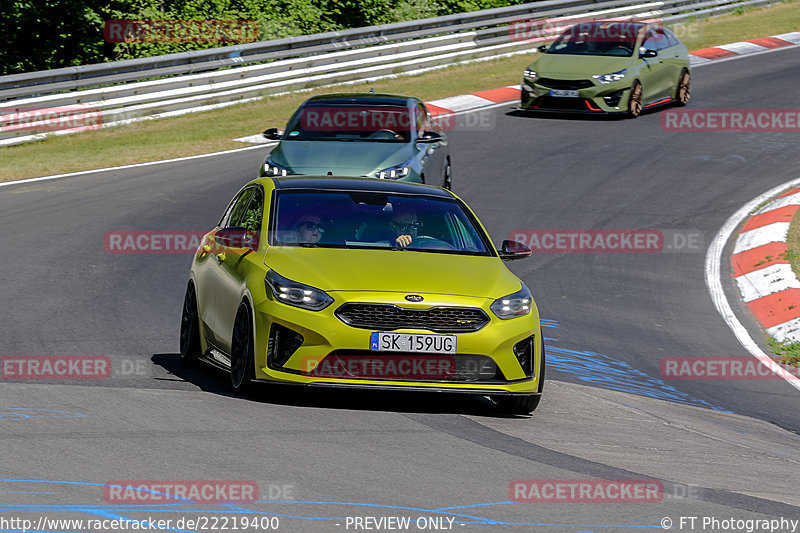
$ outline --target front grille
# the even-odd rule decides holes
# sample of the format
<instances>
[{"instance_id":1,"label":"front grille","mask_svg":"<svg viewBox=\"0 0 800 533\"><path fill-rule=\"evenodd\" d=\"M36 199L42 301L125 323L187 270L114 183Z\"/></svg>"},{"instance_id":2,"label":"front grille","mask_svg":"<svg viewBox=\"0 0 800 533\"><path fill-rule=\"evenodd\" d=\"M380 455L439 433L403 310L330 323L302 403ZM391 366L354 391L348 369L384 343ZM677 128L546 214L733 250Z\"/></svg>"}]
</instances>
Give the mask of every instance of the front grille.
<instances>
[{"instance_id":1,"label":"front grille","mask_svg":"<svg viewBox=\"0 0 800 533\"><path fill-rule=\"evenodd\" d=\"M481 355L461 354L455 355L433 354L403 353L394 352L390 353L359 350L339 350L329 353L313 370L301 372L308 376L343 379L360 379L402 381L485 382L506 381L496 364L490 357Z\"/></svg>"},{"instance_id":2,"label":"front grille","mask_svg":"<svg viewBox=\"0 0 800 533\"><path fill-rule=\"evenodd\" d=\"M399 329L422 329L437 332L445 332L452 333L477 331L489 322L489 318L485 312L479 308L463 307L434 307L426 309L416 309L402 308L395 305L389 304L347 303L338 308L335 313L338 318L348 325L359 328L383 331L391 331Z\"/></svg>"},{"instance_id":3,"label":"front grille","mask_svg":"<svg viewBox=\"0 0 800 533\"><path fill-rule=\"evenodd\" d=\"M539 78L536 82L536 84L553 89L568 90L576 90L595 86L591 80L566 80L546 78Z\"/></svg>"}]
</instances>

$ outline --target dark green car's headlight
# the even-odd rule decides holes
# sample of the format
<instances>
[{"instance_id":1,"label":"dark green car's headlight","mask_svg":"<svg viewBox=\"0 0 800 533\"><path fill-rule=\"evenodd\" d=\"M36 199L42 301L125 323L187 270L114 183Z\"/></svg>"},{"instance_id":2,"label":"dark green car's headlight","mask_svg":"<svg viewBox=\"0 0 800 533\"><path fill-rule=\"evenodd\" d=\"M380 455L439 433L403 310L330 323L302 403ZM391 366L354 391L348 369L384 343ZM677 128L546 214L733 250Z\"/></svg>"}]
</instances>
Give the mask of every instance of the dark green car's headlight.
<instances>
[{"instance_id":1,"label":"dark green car's headlight","mask_svg":"<svg viewBox=\"0 0 800 533\"><path fill-rule=\"evenodd\" d=\"M286 176L289 174L288 170L282 166L277 164L268 157L263 166L262 175L267 177Z\"/></svg>"},{"instance_id":2,"label":"dark green car's headlight","mask_svg":"<svg viewBox=\"0 0 800 533\"><path fill-rule=\"evenodd\" d=\"M413 161L411 159L399 165L396 165L382 170L376 173L376 177L380 179L398 179L407 176L410 172Z\"/></svg>"},{"instance_id":3,"label":"dark green car's headlight","mask_svg":"<svg viewBox=\"0 0 800 533\"><path fill-rule=\"evenodd\" d=\"M495 315L499 318L505 320L530 314L532 306L532 297L528 288L523 283L521 289L514 293L498 299L493 302L490 308Z\"/></svg>"},{"instance_id":4,"label":"dark green car's headlight","mask_svg":"<svg viewBox=\"0 0 800 533\"><path fill-rule=\"evenodd\" d=\"M616 72L600 75L595 75L592 77L602 84L606 84L616 82L622 80L625 76L627 69L623 69Z\"/></svg>"},{"instance_id":5,"label":"dark green car's headlight","mask_svg":"<svg viewBox=\"0 0 800 533\"><path fill-rule=\"evenodd\" d=\"M325 292L319 289L300 283L290 280L278 274L273 270L268 270L265 281L267 285L271 290L276 300L293 306L315 311L319 311L330 305L334 300Z\"/></svg>"},{"instance_id":6,"label":"dark green car's headlight","mask_svg":"<svg viewBox=\"0 0 800 533\"><path fill-rule=\"evenodd\" d=\"M537 77L537 72L528 68L526 68L523 73L523 77L524 79L529 81L534 82L537 80L538 76Z\"/></svg>"}]
</instances>

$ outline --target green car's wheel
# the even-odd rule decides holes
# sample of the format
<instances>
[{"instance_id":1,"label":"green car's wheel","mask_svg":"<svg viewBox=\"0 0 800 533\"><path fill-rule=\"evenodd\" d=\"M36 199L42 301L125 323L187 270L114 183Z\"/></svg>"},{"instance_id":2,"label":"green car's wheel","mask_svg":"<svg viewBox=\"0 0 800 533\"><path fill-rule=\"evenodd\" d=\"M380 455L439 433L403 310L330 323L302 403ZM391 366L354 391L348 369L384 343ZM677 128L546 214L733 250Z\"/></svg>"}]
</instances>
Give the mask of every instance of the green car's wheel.
<instances>
[{"instance_id":1,"label":"green car's wheel","mask_svg":"<svg viewBox=\"0 0 800 533\"><path fill-rule=\"evenodd\" d=\"M249 307L243 302L239 307L234 325L231 349L231 384L234 392L241 394L246 392L250 387L254 374L254 340Z\"/></svg>"},{"instance_id":2,"label":"green car's wheel","mask_svg":"<svg viewBox=\"0 0 800 533\"><path fill-rule=\"evenodd\" d=\"M641 114L642 108L642 86L640 82L636 81L632 86L630 90L629 106L628 113L631 118L636 118Z\"/></svg>"},{"instance_id":3,"label":"green car's wheel","mask_svg":"<svg viewBox=\"0 0 800 533\"><path fill-rule=\"evenodd\" d=\"M450 160L448 156L444 172L443 183L443 188L448 190L452 190L452 170Z\"/></svg>"},{"instance_id":4,"label":"green car's wheel","mask_svg":"<svg viewBox=\"0 0 800 533\"><path fill-rule=\"evenodd\" d=\"M685 68L681 73L676 90L676 94L675 99L679 105L683 106L687 104L691 97L690 92L690 74Z\"/></svg>"},{"instance_id":5,"label":"green car's wheel","mask_svg":"<svg viewBox=\"0 0 800 533\"><path fill-rule=\"evenodd\" d=\"M199 319L197 308L197 302L194 284L190 282L187 287L184 301L181 321L180 340L180 350L181 360L184 364L188 364L196 360L200 354Z\"/></svg>"}]
</instances>

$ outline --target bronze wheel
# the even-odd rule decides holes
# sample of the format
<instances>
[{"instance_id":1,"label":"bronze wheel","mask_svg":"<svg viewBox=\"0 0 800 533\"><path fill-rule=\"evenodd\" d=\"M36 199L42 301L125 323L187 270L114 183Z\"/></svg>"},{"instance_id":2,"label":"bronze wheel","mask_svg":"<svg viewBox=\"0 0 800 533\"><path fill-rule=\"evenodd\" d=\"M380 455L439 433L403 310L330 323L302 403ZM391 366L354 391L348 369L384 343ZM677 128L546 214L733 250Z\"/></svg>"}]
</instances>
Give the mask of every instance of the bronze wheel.
<instances>
[{"instance_id":1,"label":"bronze wheel","mask_svg":"<svg viewBox=\"0 0 800 533\"><path fill-rule=\"evenodd\" d=\"M690 92L690 75L688 71L684 69L681 74L678 83L675 100L682 106L687 104L691 97Z\"/></svg>"},{"instance_id":2,"label":"bronze wheel","mask_svg":"<svg viewBox=\"0 0 800 533\"><path fill-rule=\"evenodd\" d=\"M642 85L637 80L631 88L629 103L629 108L628 112L630 117L634 118L638 117L641 113L642 109Z\"/></svg>"}]
</instances>

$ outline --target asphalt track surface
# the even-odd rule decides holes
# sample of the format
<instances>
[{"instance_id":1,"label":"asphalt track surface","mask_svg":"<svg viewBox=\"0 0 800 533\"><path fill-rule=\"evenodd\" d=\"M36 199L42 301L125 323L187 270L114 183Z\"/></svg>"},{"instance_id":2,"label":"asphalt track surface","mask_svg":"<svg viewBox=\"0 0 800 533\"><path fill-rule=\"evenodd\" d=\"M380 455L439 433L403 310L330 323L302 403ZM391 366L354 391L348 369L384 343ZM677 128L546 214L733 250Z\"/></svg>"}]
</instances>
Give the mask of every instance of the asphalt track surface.
<instances>
[{"instance_id":1,"label":"asphalt track surface","mask_svg":"<svg viewBox=\"0 0 800 533\"><path fill-rule=\"evenodd\" d=\"M532 417L503 417L482 399L368 392L315 392L279 387L266 388L245 399L229 394L224 375L210 369L185 369L177 361L179 319L190 255L111 255L104 250L103 235L112 230L203 230L212 227L235 190L253 176L267 149L4 187L0 190L1 250L0 355L108 355L116 372L110 379L64 382L0 381L0 518L38 518L173 520L171 527L182 531L223 530L174 524L178 518L280 517L279 531L356 531L352 517L409 517L414 531L419 517L439 518L446 531L659 531L665 516L678 531L680 516L706 517L748 519L799 518L800 394L783 381L664 381L658 365L665 356L747 356L713 307L702 278L706 246L731 213L762 192L800 175L800 139L789 133L667 133L661 129L658 111L630 121L524 117L506 106L490 110L494 128L451 132L455 191L473 207L498 243L517 229L649 229L700 232L705 244L697 249L647 254L542 254L509 265L531 288L545 320L549 368L544 400ZM795 48L696 68L691 108L794 107L800 52ZM509 500L509 483L517 480L654 479L664 486L658 503L522 503ZM259 501L234 504L187 502L166 505L151 498L134 505L107 500L103 485L122 480L250 480L260 485ZM731 291L730 299L758 340L759 331ZM85 526L43 524L41 531L86 531ZM701 530L735 531L734 525L713 522ZM13 525L0 521L0 531L19 531Z\"/></svg>"}]
</instances>

